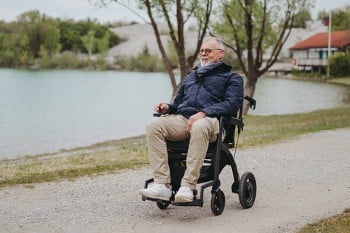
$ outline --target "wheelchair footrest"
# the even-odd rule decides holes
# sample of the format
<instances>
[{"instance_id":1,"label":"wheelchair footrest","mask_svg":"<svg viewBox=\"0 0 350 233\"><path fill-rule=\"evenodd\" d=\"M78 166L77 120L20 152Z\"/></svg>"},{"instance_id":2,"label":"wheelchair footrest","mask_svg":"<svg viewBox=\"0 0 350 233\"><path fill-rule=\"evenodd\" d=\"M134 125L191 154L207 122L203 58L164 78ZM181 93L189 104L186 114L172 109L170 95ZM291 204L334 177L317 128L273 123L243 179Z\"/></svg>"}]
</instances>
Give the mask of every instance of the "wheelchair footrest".
<instances>
[{"instance_id":1,"label":"wheelchair footrest","mask_svg":"<svg viewBox=\"0 0 350 233\"><path fill-rule=\"evenodd\" d=\"M164 200L152 198L150 198L142 196L142 200L145 201L146 201L146 200L155 202L159 201L168 202L170 205L170 203L175 206L196 206L203 207L203 200L199 199L195 199L191 202L176 202L169 200Z\"/></svg>"},{"instance_id":2,"label":"wheelchair footrest","mask_svg":"<svg viewBox=\"0 0 350 233\"><path fill-rule=\"evenodd\" d=\"M162 201L169 202L170 204L171 200L166 200L151 198L143 196L142 196L142 200L144 201L148 200L149 201L153 201L157 202L158 201Z\"/></svg>"},{"instance_id":3,"label":"wheelchair footrest","mask_svg":"<svg viewBox=\"0 0 350 233\"><path fill-rule=\"evenodd\" d=\"M172 202L171 204L175 206L196 206L203 207L203 200L199 199L195 199L191 202Z\"/></svg>"}]
</instances>

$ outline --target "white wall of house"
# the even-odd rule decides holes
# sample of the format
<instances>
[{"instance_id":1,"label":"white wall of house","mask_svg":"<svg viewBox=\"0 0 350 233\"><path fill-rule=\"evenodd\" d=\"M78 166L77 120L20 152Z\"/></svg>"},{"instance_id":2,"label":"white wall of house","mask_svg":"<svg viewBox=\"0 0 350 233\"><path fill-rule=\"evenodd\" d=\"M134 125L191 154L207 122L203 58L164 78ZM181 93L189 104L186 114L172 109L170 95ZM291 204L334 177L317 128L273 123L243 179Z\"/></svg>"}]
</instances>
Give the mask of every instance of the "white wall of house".
<instances>
[{"instance_id":1,"label":"white wall of house","mask_svg":"<svg viewBox=\"0 0 350 233\"><path fill-rule=\"evenodd\" d=\"M328 48L311 48L313 49L301 50L296 50L292 52L293 54L293 61L294 65L299 66L326 66L328 62ZM335 48L331 48L331 53L333 53L338 50Z\"/></svg>"}]
</instances>

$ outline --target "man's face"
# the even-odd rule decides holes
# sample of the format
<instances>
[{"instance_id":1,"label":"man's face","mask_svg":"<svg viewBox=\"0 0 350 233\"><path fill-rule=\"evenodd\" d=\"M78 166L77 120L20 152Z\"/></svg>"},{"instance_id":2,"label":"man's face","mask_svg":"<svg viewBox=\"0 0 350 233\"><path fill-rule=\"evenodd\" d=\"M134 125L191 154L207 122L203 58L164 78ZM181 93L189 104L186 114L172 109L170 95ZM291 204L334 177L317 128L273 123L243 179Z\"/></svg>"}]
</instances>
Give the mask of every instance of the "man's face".
<instances>
[{"instance_id":1,"label":"man's face","mask_svg":"<svg viewBox=\"0 0 350 233\"><path fill-rule=\"evenodd\" d=\"M223 60L224 54L224 50L218 48L217 42L214 40L210 40L203 43L200 50L200 58L201 66L204 66L219 62L220 62Z\"/></svg>"}]
</instances>

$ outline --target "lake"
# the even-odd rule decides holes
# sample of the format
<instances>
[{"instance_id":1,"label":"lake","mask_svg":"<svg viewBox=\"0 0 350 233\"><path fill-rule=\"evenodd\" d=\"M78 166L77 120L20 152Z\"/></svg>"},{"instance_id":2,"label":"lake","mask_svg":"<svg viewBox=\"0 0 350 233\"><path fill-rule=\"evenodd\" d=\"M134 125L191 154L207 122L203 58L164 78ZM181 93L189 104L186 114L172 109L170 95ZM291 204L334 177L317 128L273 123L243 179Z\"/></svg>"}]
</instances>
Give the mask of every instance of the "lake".
<instances>
[{"instance_id":1,"label":"lake","mask_svg":"<svg viewBox=\"0 0 350 233\"><path fill-rule=\"evenodd\" d=\"M169 102L171 95L171 83L166 73L147 73L104 71L35 71L4 69L0 69L0 159L49 152L81 146L86 146L94 143L144 134L145 123L152 117L152 107L160 101ZM265 77L259 80L255 96L257 103L257 109L249 114L261 115L282 114L305 112L343 105L349 95L349 89L341 86L321 83L269 78Z\"/></svg>"}]
</instances>

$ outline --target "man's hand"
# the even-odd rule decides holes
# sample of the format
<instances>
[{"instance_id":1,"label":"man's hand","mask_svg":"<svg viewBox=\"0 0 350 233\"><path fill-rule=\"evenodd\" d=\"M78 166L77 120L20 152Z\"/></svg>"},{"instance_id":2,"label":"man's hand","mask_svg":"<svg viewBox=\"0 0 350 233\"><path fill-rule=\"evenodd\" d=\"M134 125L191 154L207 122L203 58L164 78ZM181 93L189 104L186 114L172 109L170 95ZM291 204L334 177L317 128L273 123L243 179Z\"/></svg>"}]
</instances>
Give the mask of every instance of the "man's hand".
<instances>
[{"instance_id":1,"label":"man's hand","mask_svg":"<svg viewBox=\"0 0 350 233\"><path fill-rule=\"evenodd\" d=\"M203 112L199 112L195 114L190 117L187 122L187 127L186 129L189 133L191 129L193 124L194 124L194 122L205 117L206 115L207 114Z\"/></svg>"},{"instance_id":2,"label":"man's hand","mask_svg":"<svg viewBox=\"0 0 350 233\"><path fill-rule=\"evenodd\" d=\"M154 107L154 112L165 114L169 112L169 108L168 104L162 102L160 103L155 106Z\"/></svg>"}]
</instances>

